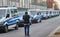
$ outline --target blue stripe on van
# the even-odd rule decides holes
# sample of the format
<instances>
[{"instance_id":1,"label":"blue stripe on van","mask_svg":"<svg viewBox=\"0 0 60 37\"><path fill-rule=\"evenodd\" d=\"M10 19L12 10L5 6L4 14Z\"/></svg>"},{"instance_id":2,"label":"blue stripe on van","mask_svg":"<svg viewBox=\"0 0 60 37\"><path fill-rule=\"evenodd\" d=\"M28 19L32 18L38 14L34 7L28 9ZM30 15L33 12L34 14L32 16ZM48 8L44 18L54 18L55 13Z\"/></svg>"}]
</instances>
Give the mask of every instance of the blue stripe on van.
<instances>
[{"instance_id":1,"label":"blue stripe on van","mask_svg":"<svg viewBox=\"0 0 60 37\"><path fill-rule=\"evenodd\" d=\"M16 16L13 18L7 19L7 20L3 22L3 24L7 22L7 24L11 24L9 23L13 24L11 23L16 23L16 22L19 18L18 17L20 16ZM16 18L18 19L15 19ZM12 20L13 19L15 20Z\"/></svg>"}]
</instances>

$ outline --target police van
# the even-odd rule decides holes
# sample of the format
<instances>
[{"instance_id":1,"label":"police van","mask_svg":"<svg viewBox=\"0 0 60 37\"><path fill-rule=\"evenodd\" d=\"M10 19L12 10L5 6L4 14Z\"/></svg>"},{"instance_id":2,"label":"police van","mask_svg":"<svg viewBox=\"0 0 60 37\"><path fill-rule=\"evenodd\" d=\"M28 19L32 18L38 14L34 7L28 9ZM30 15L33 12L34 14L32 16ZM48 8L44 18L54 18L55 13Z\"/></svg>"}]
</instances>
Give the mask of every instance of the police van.
<instances>
[{"instance_id":1,"label":"police van","mask_svg":"<svg viewBox=\"0 0 60 37\"><path fill-rule=\"evenodd\" d=\"M5 7L0 7L0 31L7 32L8 32L9 29L14 28L17 30L18 30L19 17L17 12L17 8L15 7L11 7L3 6Z\"/></svg>"},{"instance_id":2,"label":"police van","mask_svg":"<svg viewBox=\"0 0 60 37\"><path fill-rule=\"evenodd\" d=\"M32 9L28 10L28 12L31 16L32 17L31 22L33 23L37 23L41 22L41 15L39 13L40 9Z\"/></svg>"}]
</instances>

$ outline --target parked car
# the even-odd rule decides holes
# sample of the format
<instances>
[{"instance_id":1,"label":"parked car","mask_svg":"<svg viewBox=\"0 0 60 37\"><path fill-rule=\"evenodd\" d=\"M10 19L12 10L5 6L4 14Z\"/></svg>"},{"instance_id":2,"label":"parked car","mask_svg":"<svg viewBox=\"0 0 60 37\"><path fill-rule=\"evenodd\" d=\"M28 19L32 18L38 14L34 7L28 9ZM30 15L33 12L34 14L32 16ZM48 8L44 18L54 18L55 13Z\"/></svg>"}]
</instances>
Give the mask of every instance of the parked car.
<instances>
[{"instance_id":1,"label":"parked car","mask_svg":"<svg viewBox=\"0 0 60 37\"><path fill-rule=\"evenodd\" d=\"M54 12L51 12L51 16L54 17Z\"/></svg>"},{"instance_id":2,"label":"parked car","mask_svg":"<svg viewBox=\"0 0 60 37\"><path fill-rule=\"evenodd\" d=\"M37 23L41 22L41 15L38 14L34 16L32 21L37 22Z\"/></svg>"},{"instance_id":3,"label":"parked car","mask_svg":"<svg viewBox=\"0 0 60 37\"><path fill-rule=\"evenodd\" d=\"M45 11L43 14L43 19L47 19L48 17L48 16Z\"/></svg>"},{"instance_id":4,"label":"parked car","mask_svg":"<svg viewBox=\"0 0 60 37\"><path fill-rule=\"evenodd\" d=\"M50 11L47 12L48 18L51 18L53 16L51 14L53 13Z\"/></svg>"},{"instance_id":5,"label":"parked car","mask_svg":"<svg viewBox=\"0 0 60 37\"><path fill-rule=\"evenodd\" d=\"M18 8L15 7L1 7L0 10L0 31L7 32L8 32L9 29L14 28L17 30L18 30L19 17L16 9Z\"/></svg>"},{"instance_id":6,"label":"parked car","mask_svg":"<svg viewBox=\"0 0 60 37\"><path fill-rule=\"evenodd\" d=\"M41 15L39 11L40 10L33 10L35 9L28 11L30 16L32 17L31 22L34 23L41 22Z\"/></svg>"}]
</instances>

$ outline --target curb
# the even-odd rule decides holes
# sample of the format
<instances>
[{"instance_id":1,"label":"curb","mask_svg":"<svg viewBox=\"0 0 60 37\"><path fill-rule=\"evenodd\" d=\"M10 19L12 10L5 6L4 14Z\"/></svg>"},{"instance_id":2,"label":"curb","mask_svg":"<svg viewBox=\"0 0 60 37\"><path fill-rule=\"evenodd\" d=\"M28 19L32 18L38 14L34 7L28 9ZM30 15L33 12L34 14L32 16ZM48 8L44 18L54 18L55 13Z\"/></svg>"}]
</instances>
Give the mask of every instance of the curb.
<instances>
[{"instance_id":1,"label":"curb","mask_svg":"<svg viewBox=\"0 0 60 37\"><path fill-rule=\"evenodd\" d=\"M57 28L50 33L47 37L60 37L60 26L57 27Z\"/></svg>"}]
</instances>

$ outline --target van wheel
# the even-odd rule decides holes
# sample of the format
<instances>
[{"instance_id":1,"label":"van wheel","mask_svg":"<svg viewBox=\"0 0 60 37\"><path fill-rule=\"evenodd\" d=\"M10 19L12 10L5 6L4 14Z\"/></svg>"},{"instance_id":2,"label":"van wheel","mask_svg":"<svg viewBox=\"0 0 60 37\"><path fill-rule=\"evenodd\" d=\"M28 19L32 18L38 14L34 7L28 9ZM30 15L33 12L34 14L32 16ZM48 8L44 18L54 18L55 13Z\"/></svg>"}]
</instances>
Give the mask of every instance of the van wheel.
<instances>
[{"instance_id":1,"label":"van wheel","mask_svg":"<svg viewBox=\"0 0 60 37\"><path fill-rule=\"evenodd\" d=\"M18 30L18 24L16 24L15 30Z\"/></svg>"},{"instance_id":2,"label":"van wheel","mask_svg":"<svg viewBox=\"0 0 60 37\"><path fill-rule=\"evenodd\" d=\"M40 22L42 22L41 19Z\"/></svg>"},{"instance_id":3,"label":"van wheel","mask_svg":"<svg viewBox=\"0 0 60 37\"><path fill-rule=\"evenodd\" d=\"M38 18L37 23L41 22L40 18L39 20Z\"/></svg>"},{"instance_id":4,"label":"van wheel","mask_svg":"<svg viewBox=\"0 0 60 37\"><path fill-rule=\"evenodd\" d=\"M7 33L8 31L8 26L6 25L3 30L4 33Z\"/></svg>"}]
</instances>

